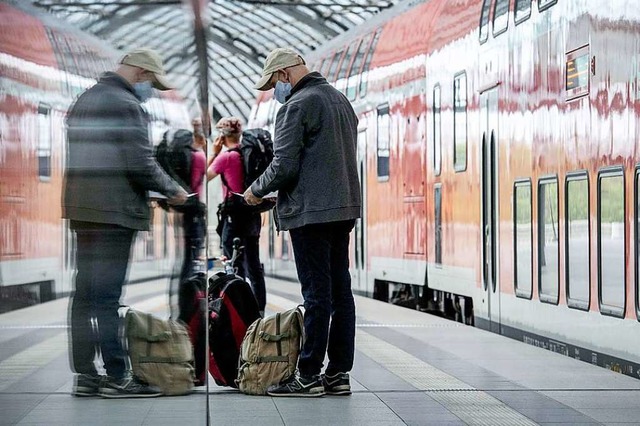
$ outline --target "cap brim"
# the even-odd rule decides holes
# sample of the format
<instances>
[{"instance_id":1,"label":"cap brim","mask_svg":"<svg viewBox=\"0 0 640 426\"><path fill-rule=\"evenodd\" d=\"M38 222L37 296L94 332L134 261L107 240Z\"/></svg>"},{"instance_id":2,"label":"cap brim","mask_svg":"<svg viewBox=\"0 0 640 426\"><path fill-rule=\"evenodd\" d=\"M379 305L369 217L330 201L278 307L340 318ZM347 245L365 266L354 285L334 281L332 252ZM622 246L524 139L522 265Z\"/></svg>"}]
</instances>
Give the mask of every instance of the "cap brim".
<instances>
[{"instance_id":1,"label":"cap brim","mask_svg":"<svg viewBox=\"0 0 640 426\"><path fill-rule=\"evenodd\" d=\"M271 85L270 82L272 74L269 74L265 76L262 76L260 80L254 85L254 89L256 89L261 91L265 91L271 89Z\"/></svg>"},{"instance_id":2,"label":"cap brim","mask_svg":"<svg viewBox=\"0 0 640 426\"><path fill-rule=\"evenodd\" d=\"M155 80L153 83L153 87L159 90L163 91L167 90L171 90L175 88L175 86L170 83L166 78L165 76L154 73Z\"/></svg>"}]
</instances>

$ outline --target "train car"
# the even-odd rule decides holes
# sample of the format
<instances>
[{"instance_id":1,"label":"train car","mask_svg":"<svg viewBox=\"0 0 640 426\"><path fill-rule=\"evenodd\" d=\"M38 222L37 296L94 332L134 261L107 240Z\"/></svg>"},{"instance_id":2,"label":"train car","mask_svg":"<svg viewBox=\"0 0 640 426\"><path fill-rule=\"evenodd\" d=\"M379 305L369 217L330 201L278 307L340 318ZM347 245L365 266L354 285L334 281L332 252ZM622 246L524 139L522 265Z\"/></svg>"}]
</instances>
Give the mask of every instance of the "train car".
<instances>
[{"instance_id":1,"label":"train car","mask_svg":"<svg viewBox=\"0 0 640 426\"><path fill-rule=\"evenodd\" d=\"M76 97L95 82L100 73L114 68L121 54L88 34L75 30L27 4L9 4L2 2L0 6L0 143L0 312L52 299L69 293L71 289L71 275L74 268L74 244L66 221L61 220L61 196L65 158L65 114ZM129 277L132 282L167 275L173 269L177 251L173 226L174 218L157 209L154 215L153 231L139 233L135 247ZM167 127L183 127L189 124L188 112L176 92L149 100L145 106L151 117L152 136L157 140Z\"/></svg>"},{"instance_id":2,"label":"train car","mask_svg":"<svg viewBox=\"0 0 640 426\"><path fill-rule=\"evenodd\" d=\"M351 100L360 118L358 143L359 165L364 205L362 218L353 233L352 277L354 290L372 297L439 314L633 376L640 377L639 209L640 205L638 119L640 112L640 8L634 0L434 0L403 3L309 55L308 60ZM264 231L262 252L268 272L294 277L295 271L287 236L270 227ZM277 105L268 93L260 96L251 114L252 126L272 127Z\"/></svg>"}]
</instances>

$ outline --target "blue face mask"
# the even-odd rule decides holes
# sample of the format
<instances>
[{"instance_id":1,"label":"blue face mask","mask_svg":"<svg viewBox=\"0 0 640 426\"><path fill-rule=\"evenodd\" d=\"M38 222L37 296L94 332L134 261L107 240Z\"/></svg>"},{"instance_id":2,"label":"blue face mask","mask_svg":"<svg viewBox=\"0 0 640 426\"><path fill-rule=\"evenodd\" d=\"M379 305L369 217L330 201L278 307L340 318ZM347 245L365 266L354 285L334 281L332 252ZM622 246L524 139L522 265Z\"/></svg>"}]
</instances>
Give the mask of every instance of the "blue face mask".
<instances>
[{"instance_id":1,"label":"blue face mask","mask_svg":"<svg viewBox=\"0 0 640 426\"><path fill-rule=\"evenodd\" d=\"M149 81L144 81L142 82L138 82L133 85L134 92L138 99L143 103L147 101L152 96L153 92L152 83Z\"/></svg>"},{"instance_id":2,"label":"blue face mask","mask_svg":"<svg viewBox=\"0 0 640 426\"><path fill-rule=\"evenodd\" d=\"M274 97L279 103L284 104L287 96L289 96L292 90L292 85L289 83L284 83L280 81L277 81L275 86Z\"/></svg>"}]
</instances>

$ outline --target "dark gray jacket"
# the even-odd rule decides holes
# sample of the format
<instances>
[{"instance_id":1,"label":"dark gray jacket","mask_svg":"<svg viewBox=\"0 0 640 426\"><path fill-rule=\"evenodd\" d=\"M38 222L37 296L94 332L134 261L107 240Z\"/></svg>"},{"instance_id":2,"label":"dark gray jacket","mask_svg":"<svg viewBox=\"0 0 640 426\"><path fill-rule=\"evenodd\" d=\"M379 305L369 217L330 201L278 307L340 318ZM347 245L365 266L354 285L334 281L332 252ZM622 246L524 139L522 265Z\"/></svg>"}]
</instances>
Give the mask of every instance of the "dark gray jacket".
<instances>
[{"instance_id":1,"label":"dark gray jacket","mask_svg":"<svg viewBox=\"0 0 640 426\"><path fill-rule=\"evenodd\" d=\"M148 190L157 191L169 197L176 195L180 189L178 185L163 171L155 160L149 137L148 118L130 84L116 73L104 73L97 84L85 91L77 100L68 113L67 120L67 159L63 200L63 217L78 221L113 224L137 230L149 229L150 213L147 195Z\"/></svg>"},{"instance_id":2,"label":"dark gray jacket","mask_svg":"<svg viewBox=\"0 0 640 426\"><path fill-rule=\"evenodd\" d=\"M297 83L288 99L278 112L276 120L274 148L274 159L268 168L251 186L253 194L260 198L273 191L278 191L277 211L281 230L286 230L312 224L354 219L361 216L361 198L357 170L357 118L353 109L346 97L332 86L316 71L305 76Z\"/></svg>"}]
</instances>

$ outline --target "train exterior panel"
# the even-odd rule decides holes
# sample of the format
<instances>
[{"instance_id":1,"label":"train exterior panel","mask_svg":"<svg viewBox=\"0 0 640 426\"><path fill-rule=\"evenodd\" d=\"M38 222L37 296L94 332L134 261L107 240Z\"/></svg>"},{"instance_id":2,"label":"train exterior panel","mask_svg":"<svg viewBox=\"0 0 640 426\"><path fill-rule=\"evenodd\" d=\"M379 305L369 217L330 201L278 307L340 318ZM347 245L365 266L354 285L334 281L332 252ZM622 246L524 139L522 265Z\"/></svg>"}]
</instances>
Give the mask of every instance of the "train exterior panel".
<instances>
[{"instance_id":1,"label":"train exterior panel","mask_svg":"<svg viewBox=\"0 0 640 426\"><path fill-rule=\"evenodd\" d=\"M405 3L380 14L378 18L338 38L308 57L313 67L323 72L352 102L360 118L358 144L364 215L353 233L352 277L354 290L373 297L442 314L640 378L640 334L638 294L638 128L640 85L640 10L633 0L431 0ZM276 275L296 276L287 239L268 228L262 238L267 269ZM277 106L269 94L262 94L252 112L252 125L272 127Z\"/></svg>"},{"instance_id":2,"label":"train exterior panel","mask_svg":"<svg viewBox=\"0 0 640 426\"><path fill-rule=\"evenodd\" d=\"M74 243L66 221L61 220L61 199L65 158L65 114L75 98L85 89L95 83L97 75L116 66L119 53L88 35L74 30L26 4L15 5L0 3L0 20L4 23L0 29L0 297L2 311L67 294L71 291L71 280L74 267ZM173 216L156 210L151 232L139 233L134 249L130 280L141 280L168 275L173 268L176 255ZM166 126L183 127L189 123L185 107L175 93L150 100L146 106L150 114L155 139Z\"/></svg>"}]
</instances>

